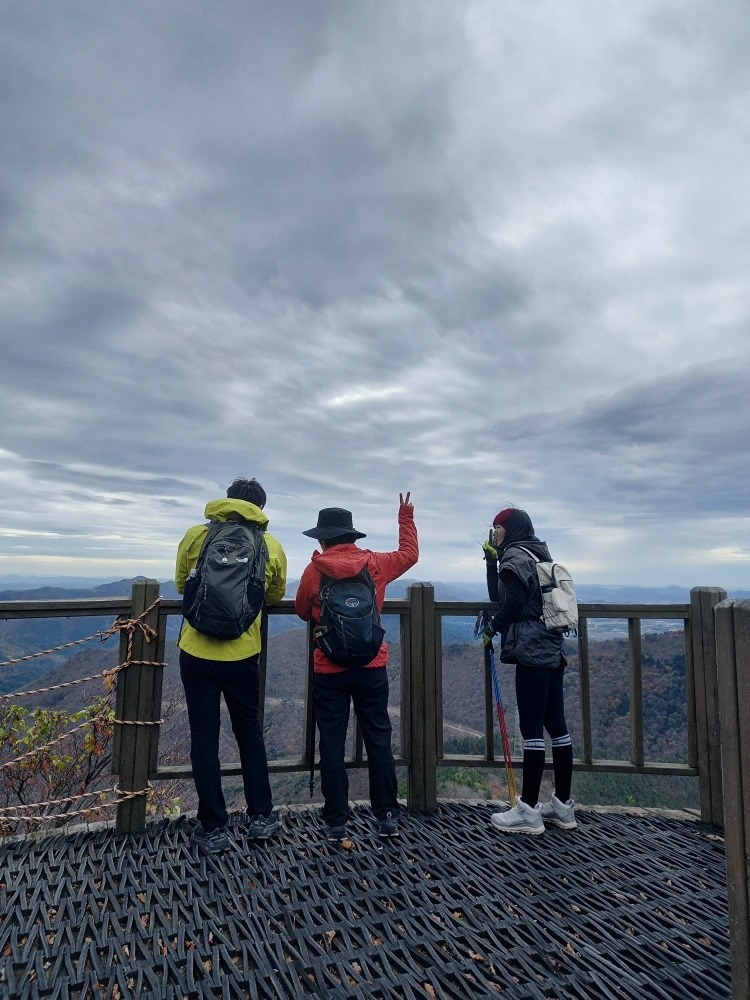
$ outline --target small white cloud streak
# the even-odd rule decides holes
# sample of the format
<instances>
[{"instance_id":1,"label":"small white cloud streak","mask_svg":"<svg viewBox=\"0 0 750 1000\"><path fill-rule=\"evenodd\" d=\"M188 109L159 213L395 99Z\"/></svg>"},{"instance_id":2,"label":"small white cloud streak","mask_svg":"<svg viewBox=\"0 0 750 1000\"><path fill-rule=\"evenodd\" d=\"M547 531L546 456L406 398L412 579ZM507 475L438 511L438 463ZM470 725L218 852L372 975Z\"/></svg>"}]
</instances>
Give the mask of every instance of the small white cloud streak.
<instances>
[{"instance_id":1,"label":"small white cloud streak","mask_svg":"<svg viewBox=\"0 0 750 1000\"><path fill-rule=\"evenodd\" d=\"M366 403L384 401L405 393L404 389L398 386L382 387L371 387L363 385L348 390L329 399L319 398L318 405L333 408L348 407Z\"/></svg>"}]
</instances>

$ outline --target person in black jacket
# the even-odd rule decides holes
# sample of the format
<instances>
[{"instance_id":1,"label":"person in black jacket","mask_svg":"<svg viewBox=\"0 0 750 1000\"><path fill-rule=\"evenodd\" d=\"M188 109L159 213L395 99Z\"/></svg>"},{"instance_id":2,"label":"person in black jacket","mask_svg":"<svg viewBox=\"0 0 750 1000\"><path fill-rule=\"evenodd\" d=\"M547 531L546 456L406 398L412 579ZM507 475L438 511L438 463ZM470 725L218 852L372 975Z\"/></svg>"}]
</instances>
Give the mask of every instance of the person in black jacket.
<instances>
[{"instance_id":1,"label":"person in black jacket","mask_svg":"<svg viewBox=\"0 0 750 1000\"><path fill-rule=\"evenodd\" d=\"M545 822L567 829L576 828L574 804L570 797L573 764L572 745L565 717L563 690L563 680L566 661L562 647L563 637L545 627L542 617L542 597L534 558L545 561L551 559L547 545L536 536L530 517L525 511L510 507L499 512L494 519L490 542L484 543L489 599L501 605L484 635L485 643L499 633L501 637L500 661L516 665L515 684L520 726L524 744L522 794L517 804L509 810L491 815L492 826L502 832L538 835L545 831ZM551 738L555 792L549 802L538 803L545 762L545 728Z\"/></svg>"}]
</instances>

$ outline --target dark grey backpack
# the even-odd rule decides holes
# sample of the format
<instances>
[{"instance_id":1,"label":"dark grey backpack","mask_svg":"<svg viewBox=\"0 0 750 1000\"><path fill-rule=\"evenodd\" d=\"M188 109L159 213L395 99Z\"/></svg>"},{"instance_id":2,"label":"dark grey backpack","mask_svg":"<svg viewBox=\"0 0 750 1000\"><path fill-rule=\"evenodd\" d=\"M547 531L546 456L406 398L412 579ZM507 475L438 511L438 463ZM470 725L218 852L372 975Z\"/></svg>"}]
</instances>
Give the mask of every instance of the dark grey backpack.
<instances>
[{"instance_id":1,"label":"dark grey backpack","mask_svg":"<svg viewBox=\"0 0 750 1000\"><path fill-rule=\"evenodd\" d=\"M320 621L313 633L315 644L332 662L345 667L361 667L371 662L377 654L385 636L376 602L375 587L366 565L356 576L339 579L323 576L319 592L320 602Z\"/></svg>"},{"instance_id":2,"label":"dark grey backpack","mask_svg":"<svg viewBox=\"0 0 750 1000\"><path fill-rule=\"evenodd\" d=\"M212 522L195 568L186 580L183 601L183 617L199 632L213 638L225 640L236 639L248 630L262 609L265 597L265 571L268 554L262 527L238 517L222 521Z\"/></svg>"}]
</instances>

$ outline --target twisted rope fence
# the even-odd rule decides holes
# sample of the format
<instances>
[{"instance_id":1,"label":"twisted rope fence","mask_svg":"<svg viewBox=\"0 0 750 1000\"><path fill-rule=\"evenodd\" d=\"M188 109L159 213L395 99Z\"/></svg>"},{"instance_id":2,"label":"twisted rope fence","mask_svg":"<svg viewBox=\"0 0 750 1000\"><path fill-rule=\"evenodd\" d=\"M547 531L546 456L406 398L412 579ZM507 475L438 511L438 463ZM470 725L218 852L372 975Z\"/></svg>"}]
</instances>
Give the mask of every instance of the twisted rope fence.
<instances>
[{"instance_id":1,"label":"twisted rope fence","mask_svg":"<svg viewBox=\"0 0 750 1000\"><path fill-rule=\"evenodd\" d=\"M33 803L4 808L0 808L0 826L3 822L44 823L52 820L67 821L75 817L93 814L98 815L103 809L112 808L133 798L148 795L152 787L134 792L123 792L117 784L110 788L82 793L76 796L49 800L44 803ZM54 813L41 812L36 814L25 810L45 809L51 806L71 803L95 796L101 797L115 792L118 797L111 801L102 800L90 807L83 807L77 810Z\"/></svg>"},{"instance_id":2,"label":"twisted rope fence","mask_svg":"<svg viewBox=\"0 0 750 1000\"><path fill-rule=\"evenodd\" d=\"M133 667L165 667L164 660L134 657L134 644L138 638L147 646L157 640L157 630L145 620L159 605L161 598L157 597L138 617L118 618L108 629L44 650L0 662L0 668L29 661L91 642L96 639L104 642L115 634L121 636L121 660L116 666L94 674L44 687L24 689L0 695L0 702L9 703L25 697L36 696L98 680L102 681L106 693L97 713L54 737L1 764L0 772L9 771L28 761L39 760L39 770L43 771L51 751L78 733L90 728L95 736L104 731L108 739L112 737L114 727L160 727L164 719L143 720L118 717L113 701L119 674ZM75 817L96 815L137 799L145 800L152 790L151 782L144 782L142 788L122 789L119 783L104 789L85 789L77 794L38 802L24 803L0 808L0 833L8 830L8 825L33 824L68 821ZM95 804L49 813L51 807L73 805L97 797ZM116 798L107 800L113 793Z\"/></svg>"}]
</instances>

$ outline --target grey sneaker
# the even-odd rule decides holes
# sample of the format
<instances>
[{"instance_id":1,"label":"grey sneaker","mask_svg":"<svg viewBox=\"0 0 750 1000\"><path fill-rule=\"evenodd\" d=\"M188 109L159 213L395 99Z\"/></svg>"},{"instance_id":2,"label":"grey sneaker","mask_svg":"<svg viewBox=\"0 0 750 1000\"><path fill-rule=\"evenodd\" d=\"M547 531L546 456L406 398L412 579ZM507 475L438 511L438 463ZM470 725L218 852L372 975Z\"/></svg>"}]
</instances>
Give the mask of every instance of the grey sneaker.
<instances>
[{"instance_id":1,"label":"grey sneaker","mask_svg":"<svg viewBox=\"0 0 750 1000\"><path fill-rule=\"evenodd\" d=\"M517 805L505 812L494 813L491 817L491 823L494 828L502 832L535 835L543 834L546 830L540 811L518 799Z\"/></svg>"},{"instance_id":2,"label":"grey sneaker","mask_svg":"<svg viewBox=\"0 0 750 1000\"><path fill-rule=\"evenodd\" d=\"M400 836L399 830L398 819L389 811L385 817L378 821L378 836L383 839L390 838L396 838Z\"/></svg>"},{"instance_id":3,"label":"grey sneaker","mask_svg":"<svg viewBox=\"0 0 750 1000\"><path fill-rule=\"evenodd\" d=\"M248 838L258 840L266 840L273 834L280 825L277 813L272 811L268 816L259 815L250 817L250 825L248 829Z\"/></svg>"},{"instance_id":4,"label":"grey sneaker","mask_svg":"<svg viewBox=\"0 0 750 1000\"><path fill-rule=\"evenodd\" d=\"M563 804L554 794L548 803L539 803L536 808L539 812L544 822L568 830L574 829L578 826L574 813L574 802L571 798Z\"/></svg>"},{"instance_id":5,"label":"grey sneaker","mask_svg":"<svg viewBox=\"0 0 750 1000\"><path fill-rule=\"evenodd\" d=\"M218 827L208 831L204 828L202 824L198 823L194 828L192 834L192 841L196 844L204 851L208 853L219 853L229 848L229 837L224 827Z\"/></svg>"}]
</instances>

